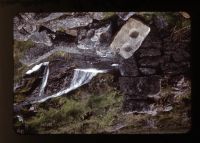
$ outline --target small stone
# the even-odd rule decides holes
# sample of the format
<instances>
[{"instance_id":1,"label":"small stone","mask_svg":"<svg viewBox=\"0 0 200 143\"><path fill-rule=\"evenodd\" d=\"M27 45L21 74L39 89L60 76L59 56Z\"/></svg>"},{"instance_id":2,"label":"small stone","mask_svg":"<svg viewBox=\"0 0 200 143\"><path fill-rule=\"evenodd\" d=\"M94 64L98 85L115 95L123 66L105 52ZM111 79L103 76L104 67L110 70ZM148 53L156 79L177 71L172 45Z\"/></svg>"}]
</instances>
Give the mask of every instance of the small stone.
<instances>
[{"instance_id":1,"label":"small stone","mask_svg":"<svg viewBox=\"0 0 200 143\"><path fill-rule=\"evenodd\" d=\"M151 75L156 73L156 70L152 68L139 68L140 72L144 75Z\"/></svg>"},{"instance_id":2,"label":"small stone","mask_svg":"<svg viewBox=\"0 0 200 143\"><path fill-rule=\"evenodd\" d=\"M50 38L45 31L41 32L35 32L35 33L31 35L29 39L36 43L40 43L44 44L48 46L52 46L52 42Z\"/></svg>"},{"instance_id":3,"label":"small stone","mask_svg":"<svg viewBox=\"0 0 200 143\"><path fill-rule=\"evenodd\" d=\"M153 102L152 101L146 100L137 100L127 99L129 100L125 100L123 104L123 110L126 112L132 112L134 113L147 111L151 108L150 107L149 105Z\"/></svg>"},{"instance_id":4,"label":"small stone","mask_svg":"<svg viewBox=\"0 0 200 143\"><path fill-rule=\"evenodd\" d=\"M78 34L76 33L78 33L76 29L66 29L65 32L66 33L72 36L76 37Z\"/></svg>"},{"instance_id":5,"label":"small stone","mask_svg":"<svg viewBox=\"0 0 200 143\"><path fill-rule=\"evenodd\" d=\"M168 106L164 108L164 111L167 112L172 110L174 108L172 106Z\"/></svg>"},{"instance_id":6,"label":"small stone","mask_svg":"<svg viewBox=\"0 0 200 143\"><path fill-rule=\"evenodd\" d=\"M169 74L173 75L182 73L186 73L190 71L190 63L188 62L181 62L177 63L171 62L169 63L165 63L161 64L161 70L162 70L164 74Z\"/></svg>"},{"instance_id":7,"label":"small stone","mask_svg":"<svg viewBox=\"0 0 200 143\"><path fill-rule=\"evenodd\" d=\"M116 14L123 20L125 21L129 19L131 16L135 14L135 12L117 12Z\"/></svg>"},{"instance_id":8,"label":"small stone","mask_svg":"<svg viewBox=\"0 0 200 143\"><path fill-rule=\"evenodd\" d=\"M161 57L147 57L140 59L138 62L138 64L142 67L158 67L162 62L163 61Z\"/></svg>"},{"instance_id":9,"label":"small stone","mask_svg":"<svg viewBox=\"0 0 200 143\"><path fill-rule=\"evenodd\" d=\"M184 50L175 50L177 51L173 52L172 56L175 62L178 62L187 60L190 56L190 54Z\"/></svg>"},{"instance_id":10,"label":"small stone","mask_svg":"<svg viewBox=\"0 0 200 143\"><path fill-rule=\"evenodd\" d=\"M120 72L122 76L138 76L139 72L138 73L138 69L135 59L132 57L128 59L122 59L120 62Z\"/></svg>"},{"instance_id":11,"label":"small stone","mask_svg":"<svg viewBox=\"0 0 200 143\"><path fill-rule=\"evenodd\" d=\"M103 20L105 16L104 17L104 12L90 12L90 16L91 15L93 19L98 20Z\"/></svg>"},{"instance_id":12,"label":"small stone","mask_svg":"<svg viewBox=\"0 0 200 143\"><path fill-rule=\"evenodd\" d=\"M88 31L87 34L87 38L91 38L93 35L94 37L95 31L96 30L92 29Z\"/></svg>"},{"instance_id":13,"label":"small stone","mask_svg":"<svg viewBox=\"0 0 200 143\"><path fill-rule=\"evenodd\" d=\"M155 25L159 31L160 30L165 29L168 25L168 24L164 17L162 16L156 16L158 15L154 16L153 20Z\"/></svg>"},{"instance_id":14,"label":"small stone","mask_svg":"<svg viewBox=\"0 0 200 143\"><path fill-rule=\"evenodd\" d=\"M150 56L148 57L155 56L160 56L161 54L160 50L158 49L141 49L139 50L140 52L140 57L147 57Z\"/></svg>"}]
</instances>

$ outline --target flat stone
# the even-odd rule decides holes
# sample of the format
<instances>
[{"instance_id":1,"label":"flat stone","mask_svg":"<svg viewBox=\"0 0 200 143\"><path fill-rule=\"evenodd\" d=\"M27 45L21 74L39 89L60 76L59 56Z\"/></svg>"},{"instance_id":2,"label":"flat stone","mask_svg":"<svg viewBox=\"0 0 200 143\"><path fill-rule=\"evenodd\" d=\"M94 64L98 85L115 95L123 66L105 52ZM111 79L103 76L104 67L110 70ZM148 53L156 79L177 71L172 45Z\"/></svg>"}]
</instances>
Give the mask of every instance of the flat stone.
<instances>
[{"instance_id":1,"label":"flat stone","mask_svg":"<svg viewBox=\"0 0 200 143\"><path fill-rule=\"evenodd\" d=\"M158 30L160 30L165 29L168 25L167 21L166 20L163 16L154 16L153 20L154 24Z\"/></svg>"},{"instance_id":2,"label":"flat stone","mask_svg":"<svg viewBox=\"0 0 200 143\"><path fill-rule=\"evenodd\" d=\"M153 56L160 56L161 54L160 50L158 49L140 49L140 57L144 57Z\"/></svg>"},{"instance_id":3,"label":"flat stone","mask_svg":"<svg viewBox=\"0 0 200 143\"><path fill-rule=\"evenodd\" d=\"M174 62L170 62L168 63L164 63L161 65L161 69L164 74L168 74L173 75L180 74L189 73L190 71L190 63L188 62L180 62L176 63Z\"/></svg>"},{"instance_id":4,"label":"flat stone","mask_svg":"<svg viewBox=\"0 0 200 143\"><path fill-rule=\"evenodd\" d=\"M139 112L144 112L150 110L150 104L154 103L153 102L152 100L134 100L128 99L130 100L125 100L123 104L123 110L126 112L130 112L130 111L134 112L132 111Z\"/></svg>"},{"instance_id":5,"label":"flat stone","mask_svg":"<svg viewBox=\"0 0 200 143\"><path fill-rule=\"evenodd\" d=\"M190 54L184 50L183 49L181 50L175 50L177 51L173 52L172 57L175 62L185 61L188 60L189 56L190 58Z\"/></svg>"},{"instance_id":6,"label":"flat stone","mask_svg":"<svg viewBox=\"0 0 200 143\"><path fill-rule=\"evenodd\" d=\"M66 29L65 32L70 35L75 37L79 34L78 33L76 29Z\"/></svg>"},{"instance_id":7,"label":"flat stone","mask_svg":"<svg viewBox=\"0 0 200 143\"><path fill-rule=\"evenodd\" d=\"M63 19L58 19L51 21L50 21L46 24L45 25L46 27L55 32L60 30L61 29L63 30L76 28L81 27L87 26L88 24L92 23L93 19L88 15L83 15L85 16L73 17L75 16L71 17L67 17Z\"/></svg>"},{"instance_id":8,"label":"flat stone","mask_svg":"<svg viewBox=\"0 0 200 143\"><path fill-rule=\"evenodd\" d=\"M45 31L41 32L36 32L31 35L29 39L34 42L36 43L40 43L44 44L48 46L52 46L52 42L50 38Z\"/></svg>"},{"instance_id":9,"label":"flat stone","mask_svg":"<svg viewBox=\"0 0 200 143\"><path fill-rule=\"evenodd\" d=\"M151 75L156 73L156 70L152 68L139 68L140 72L144 75Z\"/></svg>"},{"instance_id":10,"label":"flat stone","mask_svg":"<svg viewBox=\"0 0 200 143\"><path fill-rule=\"evenodd\" d=\"M134 58L132 57L128 59L124 59L120 61L120 72L122 76L138 76L139 74L137 64Z\"/></svg>"},{"instance_id":11,"label":"flat stone","mask_svg":"<svg viewBox=\"0 0 200 143\"><path fill-rule=\"evenodd\" d=\"M149 76L147 77L121 77L119 78L120 86L120 90L126 95L127 99L147 99L149 97L158 97L158 96L160 92L161 85L161 81L159 76Z\"/></svg>"},{"instance_id":12,"label":"flat stone","mask_svg":"<svg viewBox=\"0 0 200 143\"><path fill-rule=\"evenodd\" d=\"M138 61L138 64L142 67L158 67L163 61L164 60L160 57L145 57L141 59Z\"/></svg>"},{"instance_id":13,"label":"flat stone","mask_svg":"<svg viewBox=\"0 0 200 143\"><path fill-rule=\"evenodd\" d=\"M118 32L110 46L113 52L115 53L119 53L123 58L127 59L131 57L134 53L141 45L143 41L150 31L150 27L149 27L145 25L141 22L137 20L130 18L126 23L126 24L122 26L121 30Z\"/></svg>"}]
</instances>

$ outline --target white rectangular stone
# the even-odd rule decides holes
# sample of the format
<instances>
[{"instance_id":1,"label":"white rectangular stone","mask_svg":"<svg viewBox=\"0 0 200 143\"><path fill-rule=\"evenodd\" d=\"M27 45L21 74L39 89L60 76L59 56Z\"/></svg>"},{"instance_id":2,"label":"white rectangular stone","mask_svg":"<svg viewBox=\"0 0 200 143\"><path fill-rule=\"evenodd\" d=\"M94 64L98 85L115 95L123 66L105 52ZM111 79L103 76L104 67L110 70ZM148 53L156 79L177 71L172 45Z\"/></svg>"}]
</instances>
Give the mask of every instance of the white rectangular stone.
<instances>
[{"instance_id":1,"label":"white rectangular stone","mask_svg":"<svg viewBox=\"0 0 200 143\"><path fill-rule=\"evenodd\" d=\"M132 18L131 18L125 23L127 24L123 25L119 32L118 32L110 46L113 52L115 53L119 53L122 57L126 59L130 58L133 54L141 45L143 41L146 37L150 31L150 27L147 26L141 22Z\"/></svg>"}]
</instances>

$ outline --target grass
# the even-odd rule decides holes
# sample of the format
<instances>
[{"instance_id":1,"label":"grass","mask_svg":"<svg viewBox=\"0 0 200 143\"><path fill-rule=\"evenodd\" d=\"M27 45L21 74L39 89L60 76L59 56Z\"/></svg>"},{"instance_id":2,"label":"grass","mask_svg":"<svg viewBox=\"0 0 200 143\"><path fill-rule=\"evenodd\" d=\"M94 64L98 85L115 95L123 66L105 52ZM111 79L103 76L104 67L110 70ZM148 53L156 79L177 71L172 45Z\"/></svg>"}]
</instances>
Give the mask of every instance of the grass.
<instances>
[{"instance_id":1,"label":"grass","mask_svg":"<svg viewBox=\"0 0 200 143\"><path fill-rule=\"evenodd\" d=\"M39 133L94 133L98 132L103 131L112 124L115 118L120 111L122 103L122 96L119 95L117 91L113 91L100 95L91 95L86 98L77 100L71 97L61 97L52 102L57 102L57 104L63 105L59 108L47 108L49 109L41 108L39 109L37 115L26 121L26 123L30 128Z\"/></svg>"},{"instance_id":2,"label":"grass","mask_svg":"<svg viewBox=\"0 0 200 143\"><path fill-rule=\"evenodd\" d=\"M167 133L186 132L190 129L191 121L189 112L191 111L190 104L191 94L190 85L185 89L181 93L181 95L175 97L172 93L172 87L169 85L161 89L161 98L157 102L158 106L163 106L169 103L174 107L170 112L158 112L158 114L154 116L147 114L126 114L122 111L123 97L120 92L111 86L112 80L111 76L104 74L107 76L98 75L87 87L82 87L77 90L69 95L56 98L44 103L40 104L37 108L37 112L36 116L25 119L25 125L28 127L25 133L53 134L78 134L82 133L86 134L97 133L120 133L124 134L139 133ZM97 81L101 82L99 81L101 80L102 88L96 88L96 92L93 92L94 89L89 87L92 85L96 87ZM19 128L19 124L14 127ZM109 80L106 82L103 80L105 79ZM152 121L154 125L150 125Z\"/></svg>"},{"instance_id":3,"label":"grass","mask_svg":"<svg viewBox=\"0 0 200 143\"><path fill-rule=\"evenodd\" d=\"M68 53L64 51L58 51L54 53L46 59L49 61L52 61L58 58L64 58L64 60L68 60L71 59L70 53Z\"/></svg>"}]
</instances>

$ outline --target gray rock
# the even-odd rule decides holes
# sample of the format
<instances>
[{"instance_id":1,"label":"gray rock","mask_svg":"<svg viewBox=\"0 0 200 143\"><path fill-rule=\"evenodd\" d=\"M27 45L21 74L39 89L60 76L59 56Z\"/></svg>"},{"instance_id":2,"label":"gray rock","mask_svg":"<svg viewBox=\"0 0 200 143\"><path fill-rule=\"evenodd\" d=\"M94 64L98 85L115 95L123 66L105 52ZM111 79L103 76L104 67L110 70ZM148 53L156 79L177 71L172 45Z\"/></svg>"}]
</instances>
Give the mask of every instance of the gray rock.
<instances>
[{"instance_id":1,"label":"gray rock","mask_svg":"<svg viewBox=\"0 0 200 143\"><path fill-rule=\"evenodd\" d=\"M127 59L131 57L134 53L141 45L143 41L150 31L150 27L149 27L145 25L141 22L137 20L131 18L125 23L127 24L123 25L119 32L118 32L110 46L113 52L115 53L119 53L123 58Z\"/></svg>"},{"instance_id":2,"label":"gray rock","mask_svg":"<svg viewBox=\"0 0 200 143\"><path fill-rule=\"evenodd\" d=\"M52 41L51 40L45 31L41 32L36 32L32 34L31 35L29 38L30 40L36 43L40 43L44 44L48 46L52 46Z\"/></svg>"},{"instance_id":3,"label":"gray rock","mask_svg":"<svg viewBox=\"0 0 200 143\"><path fill-rule=\"evenodd\" d=\"M173 52L172 56L174 61L177 62L184 61L188 60L188 59L190 56L190 54L184 50L183 49L181 50L177 50L174 52Z\"/></svg>"},{"instance_id":4,"label":"gray rock","mask_svg":"<svg viewBox=\"0 0 200 143\"><path fill-rule=\"evenodd\" d=\"M138 62L138 64L142 67L158 67L163 61L164 60L160 57L147 57L140 59Z\"/></svg>"},{"instance_id":5,"label":"gray rock","mask_svg":"<svg viewBox=\"0 0 200 143\"><path fill-rule=\"evenodd\" d=\"M135 14L135 12L117 12L116 14L123 20L125 21L129 19L131 16Z\"/></svg>"},{"instance_id":6,"label":"gray rock","mask_svg":"<svg viewBox=\"0 0 200 143\"><path fill-rule=\"evenodd\" d=\"M155 25L159 31L160 30L165 29L168 25L167 21L166 20L163 16L156 16L158 15L154 16L153 20Z\"/></svg>"},{"instance_id":7,"label":"gray rock","mask_svg":"<svg viewBox=\"0 0 200 143\"><path fill-rule=\"evenodd\" d=\"M186 73L190 71L190 63L188 62L180 62L178 63L170 62L168 63L163 63L161 66L161 70L162 70L164 74L169 74L174 75L182 73Z\"/></svg>"},{"instance_id":8,"label":"gray rock","mask_svg":"<svg viewBox=\"0 0 200 143\"><path fill-rule=\"evenodd\" d=\"M139 68L140 72L144 75L151 75L156 73L156 70L152 68Z\"/></svg>"},{"instance_id":9,"label":"gray rock","mask_svg":"<svg viewBox=\"0 0 200 143\"><path fill-rule=\"evenodd\" d=\"M83 15L85 16L81 16L75 17L76 16L71 17L67 17L63 19L58 19L51 21L50 21L44 25L46 26L46 27L55 32L61 30L61 29L63 30L75 28L86 26L91 23L92 23L93 19L88 15Z\"/></svg>"},{"instance_id":10,"label":"gray rock","mask_svg":"<svg viewBox=\"0 0 200 143\"><path fill-rule=\"evenodd\" d=\"M89 12L93 19L99 20L103 20L105 17L104 12Z\"/></svg>"},{"instance_id":11,"label":"gray rock","mask_svg":"<svg viewBox=\"0 0 200 143\"><path fill-rule=\"evenodd\" d=\"M120 72L122 76L138 76L139 74L137 64L134 58L132 57L128 59L124 59L120 61Z\"/></svg>"},{"instance_id":12,"label":"gray rock","mask_svg":"<svg viewBox=\"0 0 200 143\"><path fill-rule=\"evenodd\" d=\"M140 57L144 57L153 56L160 56L161 54L160 50L158 49L140 49Z\"/></svg>"},{"instance_id":13,"label":"gray rock","mask_svg":"<svg viewBox=\"0 0 200 143\"><path fill-rule=\"evenodd\" d=\"M126 112L134 112L132 111L137 112L144 112L150 110L150 104L154 102L150 100L134 100L128 99L130 100L125 100L123 104L123 110Z\"/></svg>"}]
</instances>

